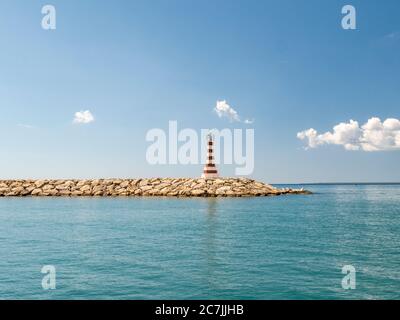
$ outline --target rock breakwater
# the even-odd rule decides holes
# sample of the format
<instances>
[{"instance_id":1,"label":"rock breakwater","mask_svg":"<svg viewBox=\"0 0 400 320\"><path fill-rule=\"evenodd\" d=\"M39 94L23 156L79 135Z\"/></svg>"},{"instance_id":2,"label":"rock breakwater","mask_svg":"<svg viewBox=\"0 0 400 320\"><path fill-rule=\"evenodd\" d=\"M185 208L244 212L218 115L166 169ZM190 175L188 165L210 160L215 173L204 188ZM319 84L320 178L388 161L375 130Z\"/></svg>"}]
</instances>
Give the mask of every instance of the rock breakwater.
<instances>
[{"instance_id":1,"label":"rock breakwater","mask_svg":"<svg viewBox=\"0 0 400 320\"><path fill-rule=\"evenodd\" d=\"M96 196L100 197L133 196L155 196L178 197L241 197L272 196L290 194L308 194L311 192L301 189L279 189L267 184L250 179L244 178L195 179L191 178L151 178L149 179L106 179L84 180L0 180L0 197L25 197L29 196L36 197L55 197L59 196L78 197L87 197Z\"/></svg>"}]
</instances>

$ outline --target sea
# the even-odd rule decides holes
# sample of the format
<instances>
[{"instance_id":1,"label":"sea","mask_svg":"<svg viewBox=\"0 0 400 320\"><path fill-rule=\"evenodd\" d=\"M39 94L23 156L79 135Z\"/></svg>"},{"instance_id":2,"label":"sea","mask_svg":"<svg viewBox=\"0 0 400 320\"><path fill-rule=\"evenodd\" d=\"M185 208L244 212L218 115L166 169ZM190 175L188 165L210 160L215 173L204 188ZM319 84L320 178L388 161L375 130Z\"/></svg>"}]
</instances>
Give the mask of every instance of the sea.
<instances>
[{"instance_id":1,"label":"sea","mask_svg":"<svg viewBox=\"0 0 400 320\"><path fill-rule=\"evenodd\" d=\"M400 299L400 184L316 184L287 187L306 187L313 195L292 195L272 197L237 198L0 198L0 299L233 299Z\"/></svg>"}]
</instances>

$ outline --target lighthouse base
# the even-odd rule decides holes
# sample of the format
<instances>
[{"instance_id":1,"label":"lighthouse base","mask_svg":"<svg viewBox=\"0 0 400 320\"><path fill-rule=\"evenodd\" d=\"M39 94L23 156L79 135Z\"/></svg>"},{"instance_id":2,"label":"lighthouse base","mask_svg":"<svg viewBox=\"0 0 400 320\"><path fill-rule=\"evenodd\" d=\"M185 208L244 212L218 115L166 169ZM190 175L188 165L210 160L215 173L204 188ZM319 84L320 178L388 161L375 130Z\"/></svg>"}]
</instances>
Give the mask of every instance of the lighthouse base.
<instances>
[{"instance_id":1,"label":"lighthouse base","mask_svg":"<svg viewBox=\"0 0 400 320\"><path fill-rule=\"evenodd\" d=\"M201 178L206 179L218 178L219 177L218 173L203 173L201 177Z\"/></svg>"}]
</instances>

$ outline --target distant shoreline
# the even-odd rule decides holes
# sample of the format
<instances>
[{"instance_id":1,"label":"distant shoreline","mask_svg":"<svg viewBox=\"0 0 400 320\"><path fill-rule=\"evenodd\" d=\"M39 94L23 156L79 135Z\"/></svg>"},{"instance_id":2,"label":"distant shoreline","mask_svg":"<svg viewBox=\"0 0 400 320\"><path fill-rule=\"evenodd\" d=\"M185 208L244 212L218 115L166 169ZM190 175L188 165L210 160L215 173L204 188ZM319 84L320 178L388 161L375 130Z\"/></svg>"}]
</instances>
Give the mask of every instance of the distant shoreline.
<instances>
[{"instance_id":1,"label":"distant shoreline","mask_svg":"<svg viewBox=\"0 0 400 320\"><path fill-rule=\"evenodd\" d=\"M336 182L325 182L323 183L319 182L313 183L307 182L309 183L273 183L274 186L286 186L291 185L295 186L302 185L306 186L315 185L400 185L400 182Z\"/></svg>"}]
</instances>

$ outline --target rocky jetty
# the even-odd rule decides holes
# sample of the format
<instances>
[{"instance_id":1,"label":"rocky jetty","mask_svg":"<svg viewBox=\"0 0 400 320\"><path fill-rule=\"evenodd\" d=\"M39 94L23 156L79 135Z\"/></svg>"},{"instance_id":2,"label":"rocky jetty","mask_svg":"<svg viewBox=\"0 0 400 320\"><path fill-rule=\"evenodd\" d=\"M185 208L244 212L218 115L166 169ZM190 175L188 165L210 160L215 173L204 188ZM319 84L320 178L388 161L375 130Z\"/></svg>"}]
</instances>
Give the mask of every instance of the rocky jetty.
<instances>
[{"instance_id":1,"label":"rocky jetty","mask_svg":"<svg viewBox=\"0 0 400 320\"><path fill-rule=\"evenodd\" d=\"M85 180L0 180L0 197L18 197L35 196L33 197L48 196L88 197L95 196L104 197L111 196L155 196L178 197L239 197L272 196L288 194L307 194L311 193L302 189L279 189L267 184L246 178L193 179L193 178L154 178L150 179L107 179Z\"/></svg>"}]
</instances>

